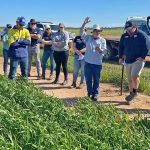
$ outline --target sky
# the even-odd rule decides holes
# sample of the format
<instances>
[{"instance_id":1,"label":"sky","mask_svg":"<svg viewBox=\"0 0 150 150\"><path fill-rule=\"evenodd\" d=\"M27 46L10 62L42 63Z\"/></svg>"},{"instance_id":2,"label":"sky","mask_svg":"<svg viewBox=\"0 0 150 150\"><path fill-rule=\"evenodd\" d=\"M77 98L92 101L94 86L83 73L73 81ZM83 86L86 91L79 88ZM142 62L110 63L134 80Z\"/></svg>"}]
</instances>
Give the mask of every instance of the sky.
<instances>
[{"instance_id":1,"label":"sky","mask_svg":"<svg viewBox=\"0 0 150 150\"><path fill-rule=\"evenodd\" d=\"M60 22L65 22L63 23L67 26L77 27L80 27L85 17L88 16L91 18L91 23L87 26L91 27L94 24L99 24L103 27L114 27L123 26L128 16L150 16L150 0L71 0L18 0L1 0L0 12L0 26L4 26L8 23L15 24L16 18L20 16L24 16L28 22L32 17L38 21L50 21L57 24Z\"/></svg>"}]
</instances>

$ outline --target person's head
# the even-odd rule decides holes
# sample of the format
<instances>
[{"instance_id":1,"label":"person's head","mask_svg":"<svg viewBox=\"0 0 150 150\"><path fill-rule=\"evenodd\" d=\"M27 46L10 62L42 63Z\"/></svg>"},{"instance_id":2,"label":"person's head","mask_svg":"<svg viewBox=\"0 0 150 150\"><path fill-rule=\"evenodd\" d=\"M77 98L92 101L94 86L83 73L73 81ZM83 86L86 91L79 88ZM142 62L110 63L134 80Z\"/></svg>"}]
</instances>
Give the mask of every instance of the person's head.
<instances>
[{"instance_id":1,"label":"person's head","mask_svg":"<svg viewBox=\"0 0 150 150\"><path fill-rule=\"evenodd\" d=\"M137 29L135 24L131 21L127 21L125 25L125 30L128 32L126 33L133 34L136 30Z\"/></svg>"},{"instance_id":2,"label":"person's head","mask_svg":"<svg viewBox=\"0 0 150 150\"><path fill-rule=\"evenodd\" d=\"M24 25L25 27L26 21L24 17L18 17L16 21L16 28L18 29L22 29L23 27Z\"/></svg>"},{"instance_id":3,"label":"person's head","mask_svg":"<svg viewBox=\"0 0 150 150\"><path fill-rule=\"evenodd\" d=\"M59 23L59 32L63 32L62 33L65 31L65 27L64 23Z\"/></svg>"},{"instance_id":4,"label":"person's head","mask_svg":"<svg viewBox=\"0 0 150 150\"><path fill-rule=\"evenodd\" d=\"M12 27L12 25L11 24L7 24L6 27L8 32Z\"/></svg>"},{"instance_id":5,"label":"person's head","mask_svg":"<svg viewBox=\"0 0 150 150\"><path fill-rule=\"evenodd\" d=\"M48 25L46 25L45 28L45 32L49 34L52 32L51 27Z\"/></svg>"},{"instance_id":6,"label":"person's head","mask_svg":"<svg viewBox=\"0 0 150 150\"><path fill-rule=\"evenodd\" d=\"M100 34L102 31L101 27L97 24L93 25L92 33L93 37L94 38L99 38L100 36Z\"/></svg>"},{"instance_id":7,"label":"person's head","mask_svg":"<svg viewBox=\"0 0 150 150\"><path fill-rule=\"evenodd\" d=\"M35 27L36 29L36 23L35 19L31 19L30 22L30 27L34 29Z\"/></svg>"}]
</instances>

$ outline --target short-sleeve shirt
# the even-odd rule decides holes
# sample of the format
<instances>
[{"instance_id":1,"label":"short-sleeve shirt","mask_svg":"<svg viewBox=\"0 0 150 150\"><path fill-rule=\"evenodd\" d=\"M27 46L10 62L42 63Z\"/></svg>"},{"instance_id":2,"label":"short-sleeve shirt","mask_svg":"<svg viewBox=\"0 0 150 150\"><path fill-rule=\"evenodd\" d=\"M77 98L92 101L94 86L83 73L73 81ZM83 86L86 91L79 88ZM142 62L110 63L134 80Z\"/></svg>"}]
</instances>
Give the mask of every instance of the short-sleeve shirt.
<instances>
[{"instance_id":1,"label":"short-sleeve shirt","mask_svg":"<svg viewBox=\"0 0 150 150\"><path fill-rule=\"evenodd\" d=\"M36 27L37 28L33 29L29 27L28 29L31 35L32 34L38 34L42 35L41 30L40 29ZM38 39L31 38L31 46L34 46L38 44L40 40Z\"/></svg>"},{"instance_id":2,"label":"short-sleeve shirt","mask_svg":"<svg viewBox=\"0 0 150 150\"><path fill-rule=\"evenodd\" d=\"M82 36L76 36L74 40L74 42L76 45L76 47L79 51L87 47L86 46L86 45L81 37ZM76 52L75 55L77 55ZM84 52L83 55L85 54Z\"/></svg>"}]
</instances>

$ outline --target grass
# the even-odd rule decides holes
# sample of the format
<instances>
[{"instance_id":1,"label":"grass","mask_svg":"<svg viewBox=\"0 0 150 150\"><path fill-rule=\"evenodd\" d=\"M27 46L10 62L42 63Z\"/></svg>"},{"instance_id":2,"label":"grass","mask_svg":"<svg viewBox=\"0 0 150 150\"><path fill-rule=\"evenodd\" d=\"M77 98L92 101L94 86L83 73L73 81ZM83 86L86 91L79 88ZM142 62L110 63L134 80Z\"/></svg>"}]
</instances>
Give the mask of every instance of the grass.
<instances>
[{"instance_id":1,"label":"grass","mask_svg":"<svg viewBox=\"0 0 150 150\"><path fill-rule=\"evenodd\" d=\"M150 149L150 122L146 118L142 119L138 117L130 121L127 116L123 113L117 111L115 107L98 104L94 104L86 98L82 98L74 109L65 109L63 103L58 99L52 97L48 97L44 95L40 89L34 86L34 85L23 80L10 81L6 78L0 77L0 88L0 98L0 144L1 150L113 150L111 149L120 150L126 149L141 150L146 150Z\"/></svg>"},{"instance_id":2,"label":"grass","mask_svg":"<svg viewBox=\"0 0 150 150\"><path fill-rule=\"evenodd\" d=\"M121 36L122 32L123 32L122 29L118 29L120 28L116 29L110 28L111 29L104 28L101 34L103 36L111 36L109 35L113 36L111 35L116 36ZM77 35L81 34L80 33L80 29L78 28L72 28L74 29L70 28L66 28L67 31L75 33ZM89 29L88 28L87 33L90 33L91 31L91 29Z\"/></svg>"}]
</instances>

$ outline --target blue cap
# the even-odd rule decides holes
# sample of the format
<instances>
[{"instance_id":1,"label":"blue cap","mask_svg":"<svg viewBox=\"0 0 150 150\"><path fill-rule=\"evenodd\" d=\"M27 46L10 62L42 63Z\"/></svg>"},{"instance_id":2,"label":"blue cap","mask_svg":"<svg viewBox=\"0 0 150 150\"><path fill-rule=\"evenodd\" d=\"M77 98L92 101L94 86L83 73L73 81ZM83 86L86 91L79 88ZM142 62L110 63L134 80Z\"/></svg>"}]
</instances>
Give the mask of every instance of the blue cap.
<instances>
[{"instance_id":1,"label":"blue cap","mask_svg":"<svg viewBox=\"0 0 150 150\"><path fill-rule=\"evenodd\" d=\"M23 26L27 23L26 22L25 18L21 16L22 17L18 17L16 21L17 22L22 26Z\"/></svg>"}]
</instances>

